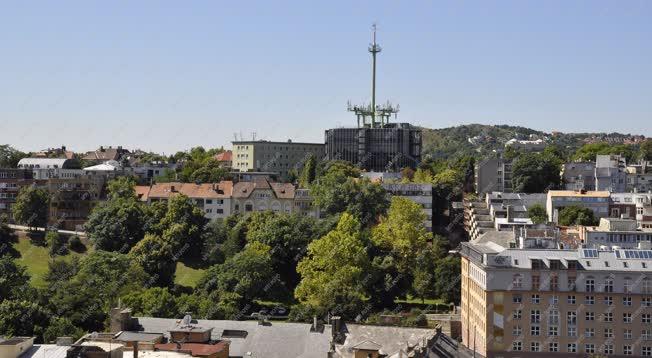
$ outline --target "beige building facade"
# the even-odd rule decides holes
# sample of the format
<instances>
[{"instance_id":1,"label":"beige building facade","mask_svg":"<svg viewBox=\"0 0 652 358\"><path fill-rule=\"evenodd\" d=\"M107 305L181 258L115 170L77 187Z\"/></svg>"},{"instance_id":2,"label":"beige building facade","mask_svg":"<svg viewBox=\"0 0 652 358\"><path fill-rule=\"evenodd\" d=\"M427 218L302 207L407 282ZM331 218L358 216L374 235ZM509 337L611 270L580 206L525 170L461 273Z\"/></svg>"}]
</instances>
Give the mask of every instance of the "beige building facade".
<instances>
[{"instance_id":1,"label":"beige building facade","mask_svg":"<svg viewBox=\"0 0 652 358\"><path fill-rule=\"evenodd\" d=\"M583 357L590 356L631 357L652 356L652 250L641 248L622 249L618 247L568 250L555 248L538 238L529 243L519 238L514 243L506 245L493 242L470 242L462 244L461 251L462 276L461 295L462 340L464 345L483 357Z\"/></svg>"},{"instance_id":2,"label":"beige building facade","mask_svg":"<svg viewBox=\"0 0 652 358\"><path fill-rule=\"evenodd\" d=\"M318 143L305 143L293 142L289 140L286 142L273 142L261 140L257 141L238 141L232 142L232 162L233 170L244 172L277 172L282 178L287 178L290 171L294 169L298 171L302 168L306 160L312 155L319 161L324 155L324 144Z\"/></svg>"}]
</instances>

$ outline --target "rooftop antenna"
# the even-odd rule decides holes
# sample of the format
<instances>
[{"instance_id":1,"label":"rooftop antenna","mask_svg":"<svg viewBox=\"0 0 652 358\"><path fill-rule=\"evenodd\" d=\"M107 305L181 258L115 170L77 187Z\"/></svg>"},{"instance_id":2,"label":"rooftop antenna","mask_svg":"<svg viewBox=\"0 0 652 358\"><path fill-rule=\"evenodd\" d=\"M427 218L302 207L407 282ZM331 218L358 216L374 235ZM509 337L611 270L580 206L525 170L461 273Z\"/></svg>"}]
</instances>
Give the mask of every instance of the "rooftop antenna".
<instances>
[{"instance_id":1,"label":"rooftop antenna","mask_svg":"<svg viewBox=\"0 0 652 358\"><path fill-rule=\"evenodd\" d=\"M399 106L394 106L389 102L383 105L376 105L376 63L377 55L382 50L379 44L376 43L376 35L377 27L375 23L372 26L372 41L367 50L372 54L372 75L371 98L371 104L358 106L352 105L349 101L347 104L348 110L356 114L359 128L361 127L360 120L362 120L362 127L377 128L383 128L389 121L390 117L393 113L395 117L399 110ZM366 122L369 118L369 123Z\"/></svg>"}]
</instances>

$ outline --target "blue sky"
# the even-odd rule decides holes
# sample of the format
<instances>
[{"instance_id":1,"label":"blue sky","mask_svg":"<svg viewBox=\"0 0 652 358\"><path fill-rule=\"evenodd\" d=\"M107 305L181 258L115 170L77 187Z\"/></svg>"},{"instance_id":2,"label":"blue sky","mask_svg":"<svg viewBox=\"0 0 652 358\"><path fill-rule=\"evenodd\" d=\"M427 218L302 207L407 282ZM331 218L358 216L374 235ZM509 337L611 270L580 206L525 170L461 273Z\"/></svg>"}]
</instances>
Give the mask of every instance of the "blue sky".
<instances>
[{"instance_id":1,"label":"blue sky","mask_svg":"<svg viewBox=\"0 0 652 358\"><path fill-rule=\"evenodd\" d=\"M369 101L370 57L366 49L370 40L370 25L377 21L382 52L379 56L378 98L401 104L399 120L434 128L473 123L521 125L548 131L615 131L652 136L652 2L646 1L335 1L273 1L0 1L0 143L8 143L26 151L65 144L76 151L89 150L101 145L117 145L169 153L198 145L207 147L228 146L237 131L247 140L255 131L258 138L273 140L322 141L324 128L354 125L356 119L346 112L346 103Z\"/></svg>"}]
</instances>

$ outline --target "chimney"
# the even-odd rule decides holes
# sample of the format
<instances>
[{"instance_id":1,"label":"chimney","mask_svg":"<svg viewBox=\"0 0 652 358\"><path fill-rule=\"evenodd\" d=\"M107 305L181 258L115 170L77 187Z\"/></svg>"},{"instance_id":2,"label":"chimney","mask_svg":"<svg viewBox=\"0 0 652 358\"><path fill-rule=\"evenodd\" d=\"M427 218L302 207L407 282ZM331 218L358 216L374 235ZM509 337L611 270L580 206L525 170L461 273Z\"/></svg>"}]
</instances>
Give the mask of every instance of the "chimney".
<instances>
[{"instance_id":1,"label":"chimney","mask_svg":"<svg viewBox=\"0 0 652 358\"><path fill-rule=\"evenodd\" d=\"M339 341L341 328L341 317L339 316L334 316L331 319L332 340L336 342Z\"/></svg>"},{"instance_id":2,"label":"chimney","mask_svg":"<svg viewBox=\"0 0 652 358\"><path fill-rule=\"evenodd\" d=\"M510 223L514 221L513 218L514 220L513 214L514 216L513 209L512 205L507 205L506 212L507 212L506 217L507 215L507 222Z\"/></svg>"},{"instance_id":3,"label":"chimney","mask_svg":"<svg viewBox=\"0 0 652 358\"><path fill-rule=\"evenodd\" d=\"M174 185L171 185L170 188L171 193L172 192L176 192L176 189Z\"/></svg>"}]
</instances>

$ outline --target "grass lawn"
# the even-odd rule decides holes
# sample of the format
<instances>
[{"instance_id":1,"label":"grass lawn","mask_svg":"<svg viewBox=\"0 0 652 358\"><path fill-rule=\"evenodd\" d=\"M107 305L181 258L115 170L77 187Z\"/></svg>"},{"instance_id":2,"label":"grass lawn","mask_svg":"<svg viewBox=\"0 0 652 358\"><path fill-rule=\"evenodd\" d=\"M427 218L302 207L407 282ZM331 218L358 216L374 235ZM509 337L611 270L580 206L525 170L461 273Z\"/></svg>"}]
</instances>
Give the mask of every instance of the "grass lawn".
<instances>
[{"instance_id":1,"label":"grass lawn","mask_svg":"<svg viewBox=\"0 0 652 358\"><path fill-rule=\"evenodd\" d=\"M23 233L19 233L19 242L13 246L20 252L21 257L16 260L17 263L25 267L31 278L31 284L37 288L44 288L46 285L44 278L48 270L48 264L52 259L49 255L49 248L33 245L27 237ZM186 286L195 287L205 270L201 269L193 269L178 261L177 265L175 283ZM69 261L75 256L81 256L86 255L72 252L65 256L56 258ZM87 244L88 252L92 250L91 246Z\"/></svg>"},{"instance_id":2,"label":"grass lawn","mask_svg":"<svg viewBox=\"0 0 652 358\"><path fill-rule=\"evenodd\" d=\"M35 287L40 288L44 288L46 285L44 278L48 270L48 263L52 260L49 254L48 247L44 247L33 245L28 238L21 234L19 234L19 242L13 246L20 252L21 257L16 260L18 264L26 267L27 272L31 278L31 284ZM70 261L75 256L81 256L82 254L72 252L65 256L56 258Z\"/></svg>"},{"instance_id":3,"label":"grass lawn","mask_svg":"<svg viewBox=\"0 0 652 358\"><path fill-rule=\"evenodd\" d=\"M175 279L175 283L180 285L192 287L194 288L203 275L205 271L204 269L195 269L191 267L187 266L183 263L179 261L177 262Z\"/></svg>"}]
</instances>

